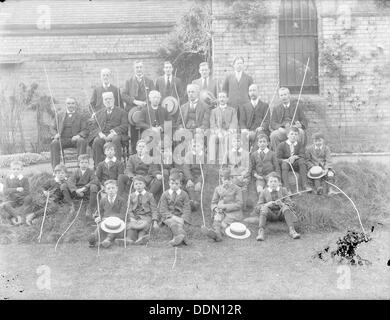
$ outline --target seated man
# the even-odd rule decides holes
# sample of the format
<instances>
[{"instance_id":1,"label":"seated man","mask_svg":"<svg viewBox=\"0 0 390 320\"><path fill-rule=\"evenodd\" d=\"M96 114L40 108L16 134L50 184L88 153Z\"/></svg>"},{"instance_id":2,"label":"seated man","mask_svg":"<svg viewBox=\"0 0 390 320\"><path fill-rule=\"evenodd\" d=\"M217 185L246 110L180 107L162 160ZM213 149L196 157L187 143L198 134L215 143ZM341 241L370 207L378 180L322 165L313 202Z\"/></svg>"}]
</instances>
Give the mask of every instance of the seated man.
<instances>
[{"instance_id":1,"label":"seated man","mask_svg":"<svg viewBox=\"0 0 390 320\"><path fill-rule=\"evenodd\" d=\"M279 96L282 102L282 103L277 106L273 108L270 125L270 130L272 131L270 136L271 144L271 149L276 151L277 145L283 141L287 140L287 132L288 128L292 125L299 129L299 141L305 148L306 142L305 135L305 131L308 127L308 122L302 109L300 105L296 109L297 101L290 100L290 93L288 88L279 88Z\"/></svg>"},{"instance_id":2,"label":"seated man","mask_svg":"<svg viewBox=\"0 0 390 320\"><path fill-rule=\"evenodd\" d=\"M60 163L61 153L61 149L72 148L76 148L78 156L86 153L87 145L87 138L88 134L87 121L78 110L77 100L71 96L66 99L66 113L58 115L58 129L57 127L57 123L54 124L55 131L53 133L53 140L50 145L51 160L52 168L53 168Z\"/></svg>"},{"instance_id":3,"label":"seated man","mask_svg":"<svg viewBox=\"0 0 390 320\"><path fill-rule=\"evenodd\" d=\"M169 116L167 110L160 105L161 96L160 92L156 91L157 90L152 90L149 94L150 104L148 107L146 106L142 108L142 112L143 116L142 117L143 121L140 121L137 125L142 129L146 129L151 128L159 133L163 133L164 126L164 122L168 120Z\"/></svg>"},{"instance_id":4,"label":"seated man","mask_svg":"<svg viewBox=\"0 0 390 320\"><path fill-rule=\"evenodd\" d=\"M91 119L91 130L89 138L89 143L92 144L93 158L95 167L106 158L103 149L104 143L111 141L115 147L115 155L118 160L122 160L122 140L126 140L128 137L128 119L124 110L114 105L114 96L112 92L106 92L102 94L105 107L105 110L93 115Z\"/></svg>"},{"instance_id":5,"label":"seated man","mask_svg":"<svg viewBox=\"0 0 390 320\"><path fill-rule=\"evenodd\" d=\"M252 84L249 88L249 92L250 102L245 104L240 107L240 126L241 132L247 132L249 135L249 142L254 148L255 151L257 148L256 140L258 135L261 134L269 135L270 114L269 105L259 99L259 89L257 84Z\"/></svg>"}]
</instances>

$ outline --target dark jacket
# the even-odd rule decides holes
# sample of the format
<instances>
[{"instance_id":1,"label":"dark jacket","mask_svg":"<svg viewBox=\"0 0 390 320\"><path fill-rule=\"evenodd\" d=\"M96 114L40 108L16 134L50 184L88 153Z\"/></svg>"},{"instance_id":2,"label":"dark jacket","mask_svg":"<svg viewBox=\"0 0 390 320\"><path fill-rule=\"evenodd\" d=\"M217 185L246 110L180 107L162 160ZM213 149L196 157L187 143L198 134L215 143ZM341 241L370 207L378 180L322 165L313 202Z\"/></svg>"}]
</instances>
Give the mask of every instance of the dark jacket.
<instances>
[{"instance_id":1,"label":"dark jacket","mask_svg":"<svg viewBox=\"0 0 390 320\"><path fill-rule=\"evenodd\" d=\"M280 143L277 147L276 152L276 156L279 162L280 162L291 157L290 145L285 141ZM296 155L302 158L304 158L305 152L305 150L301 143L297 142L297 143L294 147L294 155Z\"/></svg>"},{"instance_id":2,"label":"dark jacket","mask_svg":"<svg viewBox=\"0 0 390 320\"><path fill-rule=\"evenodd\" d=\"M148 215L152 217L152 220L158 220L157 206L154 198L152 193L146 191L145 195L141 195L141 201L142 211L136 211L138 204L138 196L134 191L130 196L129 213L131 218L137 218L138 215Z\"/></svg>"},{"instance_id":3,"label":"dark jacket","mask_svg":"<svg viewBox=\"0 0 390 320\"><path fill-rule=\"evenodd\" d=\"M164 108L160 106L157 108L157 112L150 106L148 107L143 107L141 111L142 111L142 117L143 121L137 123L137 127L144 128L146 129L151 127L152 126L160 126L164 129L164 122L169 120L169 116L168 113L165 108ZM152 123L150 125L150 120L151 120ZM150 119L149 118L149 113L150 115ZM148 113L148 109L149 107L149 111Z\"/></svg>"},{"instance_id":4,"label":"dark jacket","mask_svg":"<svg viewBox=\"0 0 390 320\"><path fill-rule=\"evenodd\" d=\"M124 173L124 166L123 162L122 162L117 159L115 163L109 167L108 168L108 163L105 162L107 161L103 161L99 163L96 169L96 176L100 183L104 184L105 181L113 179L114 180L118 180L119 175Z\"/></svg>"},{"instance_id":5,"label":"dark jacket","mask_svg":"<svg viewBox=\"0 0 390 320\"><path fill-rule=\"evenodd\" d=\"M261 150L257 150L250 155L250 167L249 171L250 177L253 177L254 173L256 173L261 176L265 177L267 175L272 172L277 172L280 177L281 173L280 166L276 156L275 152L274 152L270 150L265 154L263 159L262 160L259 152Z\"/></svg>"},{"instance_id":6,"label":"dark jacket","mask_svg":"<svg viewBox=\"0 0 390 320\"><path fill-rule=\"evenodd\" d=\"M291 100L290 105L288 109L285 108L282 103L278 105L273 108L270 123L270 127L271 131L276 130L280 127L285 127L286 123L290 124L294 114L297 102L296 100ZM302 129L308 129L308 122L304 113L301 107L302 106L298 106L294 120L294 124L298 120L302 125Z\"/></svg>"},{"instance_id":7,"label":"dark jacket","mask_svg":"<svg viewBox=\"0 0 390 320\"><path fill-rule=\"evenodd\" d=\"M71 185L70 189L72 192L79 188L84 187L88 188L88 190L91 185L94 185L99 186L99 181L96 176L94 171L92 169L88 168L86 170L83 175L81 171L78 167L74 172L69 179L69 181Z\"/></svg>"},{"instance_id":8,"label":"dark jacket","mask_svg":"<svg viewBox=\"0 0 390 320\"><path fill-rule=\"evenodd\" d=\"M324 169L331 169L333 165L332 163L331 154L330 148L324 144L321 150L316 150L314 146L315 145L311 145L306 148L305 156L306 162L308 169L309 169L314 166L320 166Z\"/></svg>"},{"instance_id":9,"label":"dark jacket","mask_svg":"<svg viewBox=\"0 0 390 320\"><path fill-rule=\"evenodd\" d=\"M256 108L253 108L251 101L241 106L240 107L240 119L239 121L240 129L247 129L251 131L255 131L261 124L265 131L269 131L270 117L270 110L268 110L269 106L268 104L263 102L259 98ZM263 118L264 121L262 125Z\"/></svg>"},{"instance_id":10,"label":"dark jacket","mask_svg":"<svg viewBox=\"0 0 390 320\"><path fill-rule=\"evenodd\" d=\"M199 78L192 81L192 84L196 84L199 86L200 90L205 90L209 91L213 94L216 99L218 98L217 95L220 90L219 91L218 85L216 80L215 80L211 77L209 77L207 87L206 89L203 89L202 84L202 78Z\"/></svg>"},{"instance_id":11,"label":"dark jacket","mask_svg":"<svg viewBox=\"0 0 390 320\"><path fill-rule=\"evenodd\" d=\"M94 88L90 102L91 107L93 108L93 112L95 112L105 107L103 103L102 93L107 92L112 92L114 96L115 101L114 105L123 109L123 100L121 94L120 89L115 86L111 84L109 85L111 86L106 89L101 85L97 87Z\"/></svg>"},{"instance_id":12,"label":"dark jacket","mask_svg":"<svg viewBox=\"0 0 390 320\"><path fill-rule=\"evenodd\" d=\"M185 90L184 85L181 79L176 77L172 76L172 81L171 85L170 90L166 87L165 78L165 76L160 76L162 77L157 78L155 84L155 89L160 92L161 96L161 102L165 97L170 96L172 96L176 98L176 99L180 99L180 103L184 103L185 101ZM176 85L176 89L175 91L175 87Z\"/></svg>"},{"instance_id":13,"label":"dark jacket","mask_svg":"<svg viewBox=\"0 0 390 320\"><path fill-rule=\"evenodd\" d=\"M204 129L208 129L210 126L210 110L209 106L203 103L199 100L198 101L195 108L196 116L196 128ZM180 107L182 116L183 116L183 120L180 115L177 119L177 123L176 124L178 128L183 128L183 121L184 120L187 129L193 129L191 128L187 128L187 123L189 119L188 112L189 114L190 103L188 102L186 103Z\"/></svg>"},{"instance_id":14,"label":"dark jacket","mask_svg":"<svg viewBox=\"0 0 390 320\"><path fill-rule=\"evenodd\" d=\"M133 102L135 100L145 101L148 96L150 91L155 90L155 86L152 80L144 76L141 82L141 86L139 86L138 82L135 76L133 76L128 80L126 80L125 87L124 91L122 93L122 97L126 104L126 112L136 106ZM141 90L138 88L141 87Z\"/></svg>"},{"instance_id":15,"label":"dark jacket","mask_svg":"<svg viewBox=\"0 0 390 320\"><path fill-rule=\"evenodd\" d=\"M30 190L29 185L29 181L27 177L23 176L21 180L17 177L14 177L12 180L9 176L5 179L4 188L4 193L7 199L12 201L16 201L22 197L29 195ZM19 188L20 187L24 188L23 192L19 192L15 189Z\"/></svg>"},{"instance_id":16,"label":"dark jacket","mask_svg":"<svg viewBox=\"0 0 390 320\"><path fill-rule=\"evenodd\" d=\"M115 216L123 220L124 221L125 220L126 210L127 209L126 202L123 198L118 195L117 195L115 199L113 204L109 203L108 196L104 197L100 200L100 207L99 205L100 213L100 217L102 218L104 217ZM129 217L128 215L128 219L129 221Z\"/></svg>"},{"instance_id":17,"label":"dark jacket","mask_svg":"<svg viewBox=\"0 0 390 320\"><path fill-rule=\"evenodd\" d=\"M87 120L85 116L78 112L74 113L71 118L72 124L71 136L69 137L64 137L62 136L64 129L64 122L65 118L67 115L66 111L65 113L58 114L59 128L59 132L57 132L57 125L55 121L51 132L53 136L57 133L60 133L61 138L71 138L74 136L79 135L83 138L87 138L88 134Z\"/></svg>"},{"instance_id":18,"label":"dark jacket","mask_svg":"<svg viewBox=\"0 0 390 320\"><path fill-rule=\"evenodd\" d=\"M242 74L239 83L236 78L235 73L229 74L225 79L223 86L223 90L227 92L229 100L229 104L236 109L240 106L244 105L245 103L249 102L249 86L254 82L252 77L244 72Z\"/></svg>"},{"instance_id":19,"label":"dark jacket","mask_svg":"<svg viewBox=\"0 0 390 320\"><path fill-rule=\"evenodd\" d=\"M190 201L188 194L182 189L180 195L177 195L174 202L169 192L169 190L165 191L162 195L160 201L160 213L163 220L164 220L174 215L181 217L186 221L189 222L191 212Z\"/></svg>"}]
</instances>

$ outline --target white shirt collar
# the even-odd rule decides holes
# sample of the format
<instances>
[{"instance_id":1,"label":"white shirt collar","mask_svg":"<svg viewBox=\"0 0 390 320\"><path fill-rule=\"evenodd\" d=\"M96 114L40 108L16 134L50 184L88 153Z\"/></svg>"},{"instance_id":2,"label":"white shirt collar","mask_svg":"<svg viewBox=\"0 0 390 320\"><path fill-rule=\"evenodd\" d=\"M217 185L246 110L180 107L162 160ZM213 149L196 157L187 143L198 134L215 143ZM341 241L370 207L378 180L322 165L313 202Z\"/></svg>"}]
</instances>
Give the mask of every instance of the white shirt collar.
<instances>
[{"instance_id":1,"label":"white shirt collar","mask_svg":"<svg viewBox=\"0 0 390 320\"><path fill-rule=\"evenodd\" d=\"M151 105L151 109L156 110L158 110L159 106L160 105L154 106Z\"/></svg>"},{"instance_id":2,"label":"white shirt collar","mask_svg":"<svg viewBox=\"0 0 390 320\"><path fill-rule=\"evenodd\" d=\"M286 140L286 143L291 146L291 145L296 146L297 145L297 141L296 141L293 143L290 142L290 140Z\"/></svg>"},{"instance_id":3,"label":"white shirt collar","mask_svg":"<svg viewBox=\"0 0 390 320\"><path fill-rule=\"evenodd\" d=\"M257 106L258 102L259 102L259 98L255 99L257 100L251 100L251 102L254 107Z\"/></svg>"},{"instance_id":4,"label":"white shirt collar","mask_svg":"<svg viewBox=\"0 0 390 320\"><path fill-rule=\"evenodd\" d=\"M106 163L109 163L111 161L115 163L117 159L116 159L115 155L111 160L107 158L105 160Z\"/></svg>"},{"instance_id":5,"label":"white shirt collar","mask_svg":"<svg viewBox=\"0 0 390 320\"><path fill-rule=\"evenodd\" d=\"M269 148L268 147L263 150L258 149L258 150L259 155L262 150L266 155L269 151Z\"/></svg>"},{"instance_id":6,"label":"white shirt collar","mask_svg":"<svg viewBox=\"0 0 390 320\"><path fill-rule=\"evenodd\" d=\"M110 82L108 85L103 84L101 85L105 88L109 88L111 86Z\"/></svg>"},{"instance_id":7,"label":"white shirt collar","mask_svg":"<svg viewBox=\"0 0 390 320\"><path fill-rule=\"evenodd\" d=\"M169 79L172 83L172 75L168 76L169 75L165 75L165 82L169 81L167 80Z\"/></svg>"},{"instance_id":8,"label":"white shirt collar","mask_svg":"<svg viewBox=\"0 0 390 320\"><path fill-rule=\"evenodd\" d=\"M223 105L219 105L219 106L221 109L225 109L227 106L227 104Z\"/></svg>"},{"instance_id":9,"label":"white shirt collar","mask_svg":"<svg viewBox=\"0 0 390 320\"><path fill-rule=\"evenodd\" d=\"M107 195L107 197L108 201L114 203L116 199L117 195L115 195L112 199L111 197Z\"/></svg>"},{"instance_id":10,"label":"white shirt collar","mask_svg":"<svg viewBox=\"0 0 390 320\"><path fill-rule=\"evenodd\" d=\"M289 104L284 104L283 102L283 106L286 108L289 108L290 106L290 102L287 103Z\"/></svg>"},{"instance_id":11,"label":"white shirt collar","mask_svg":"<svg viewBox=\"0 0 390 320\"><path fill-rule=\"evenodd\" d=\"M276 191L278 191L279 193L280 187L279 185L275 190ZM268 187L269 192L272 192L274 190Z\"/></svg>"},{"instance_id":12,"label":"white shirt collar","mask_svg":"<svg viewBox=\"0 0 390 320\"><path fill-rule=\"evenodd\" d=\"M82 175L86 173L85 172L88 170L86 169L84 170L80 169L80 171Z\"/></svg>"},{"instance_id":13,"label":"white shirt collar","mask_svg":"<svg viewBox=\"0 0 390 320\"><path fill-rule=\"evenodd\" d=\"M168 192L171 196L173 194L173 190L171 189L169 189ZM181 191L181 189L178 189L176 192L177 195L180 195Z\"/></svg>"},{"instance_id":14,"label":"white shirt collar","mask_svg":"<svg viewBox=\"0 0 390 320\"><path fill-rule=\"evenodd\" d=\"M323 146L323 145L320 147L318 147L314 146L314 149L317 150L322 150Z\"/></svg>"},{"instance_id":15,"label":"white shirt collar","mask_svg":"<svg viewBox=\"0 0 390 320\"><path fill-rule=\"evenodd\" d=\"M236 78L241 78L242 75L242 71L239 72L235 71L235 74Z\"/></svg>"},{"instance_id":16,"label":"white shirt collar","mask_svg":"<svg viewBox=\"0 0 390 320\"><path fill-rule=\"evenodd\" d=\"M56 176L54 179L57 183L61 183L63 181L60 181ZM67 179L67 177L65 177L64 181L68 180Z\"/></svg>"},{"instance_id":17,"label":"white shirt collar","mask_svg":"<svg viewBox=\"0 0 390 320\"><path fill-rule=\"evenodd\" d=\"M241 153L243 150L241 146L238 150L234 148L232 148L232 152L237 152Z\"/></svg>"},{"instance_id":18,"label":"white shirt collar","mask_svg":"<svg viewBox=\"0 0 390 320\"><path fill-rule=\"evenodd\" d=\"M135 191L135 193L138 197L139 194L145 195L146 194L146 190L144 189L143 191L139 193L138 191Z\"/></svg>"},{"instance_id":19,"label":"white shirt collar","mask_svg":"<svg viewBox=\"0 0 390 320\"><path fill-rule=\"evenodd\" d=\"M23 175L21 174L20 173L17 177L20 181L21 180L23 179ZM12 173L9 177L11 180L15 178L16 178L16 176L13 174Z\"/></svg>"}]
</instances>

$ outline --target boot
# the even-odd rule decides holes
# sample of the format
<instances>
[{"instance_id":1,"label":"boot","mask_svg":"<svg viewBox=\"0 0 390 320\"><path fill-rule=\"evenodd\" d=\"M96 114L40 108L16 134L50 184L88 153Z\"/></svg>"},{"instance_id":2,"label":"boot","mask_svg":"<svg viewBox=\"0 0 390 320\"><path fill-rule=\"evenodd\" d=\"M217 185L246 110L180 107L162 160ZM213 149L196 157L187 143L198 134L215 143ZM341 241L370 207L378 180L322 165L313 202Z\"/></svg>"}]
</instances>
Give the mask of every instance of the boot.
<instances>
[{"instance_id":1,"label":"boot","mask_svg":"<svg viewBox=\"0 0 390 320\"><path fill-rule=\"evenodd\" d=\"M300 238L300 234L295 231L294 227L289 227L289 235L294 239L298 239Z\"/></svg>"},{"instance_id":2,"label":"boot","mask_svg":"<svg viewBox=\"0 0 390 320\"><path fill-rule=\"evenodd\" d=\"M101 245L102 247L107 249L107 248L111 247L112 243L112 241L110 239L106 238L105 240L101 242Z\"/></svg>"},{"instance_id":3,"label":"boot","mask_svg":"<svg viewBox=\"0 0 390 320\"><path fill-rule=\"evenodd\" d=\"M258 236L256 238L257 241L264 241L265 239L265 229L263 228L259 228L258 232Z\"/></svg>"},{"instance_id":4,"label":"boot","mask_svg":"<svg viewBox=\"0 0 390 320\"><path fill-rule=\"evenodd\" d=\"M135 242L134 244L137 245L146 245L146 243L147 243L149 239L149 235L146 235L139 237Z\"/></svg>"},{"instance_id":5,"label":"boot","mask_svg":"<svg viewBox=\"0 0 390 320\"><path fill-rule=\"evenodd\" d=\"M185 234L181 232L180 231L180 227L177 225L172 225L171 228L171 230L173 234L173 239L170 241L168 242L173 246L177 246L181 244L185 238Z\"/></svg>"},{"instance_id":6,"label":"boot","mask_svg":"<svg viewBox=\"0 0 390 320\"><path fill-rule=\"evenodd\" d=\"M207 236L217 242L223 241L222 240L222 235L220 231L215 229L215 228L213 229L208 229Z\"/></svg>"}]
</instances>

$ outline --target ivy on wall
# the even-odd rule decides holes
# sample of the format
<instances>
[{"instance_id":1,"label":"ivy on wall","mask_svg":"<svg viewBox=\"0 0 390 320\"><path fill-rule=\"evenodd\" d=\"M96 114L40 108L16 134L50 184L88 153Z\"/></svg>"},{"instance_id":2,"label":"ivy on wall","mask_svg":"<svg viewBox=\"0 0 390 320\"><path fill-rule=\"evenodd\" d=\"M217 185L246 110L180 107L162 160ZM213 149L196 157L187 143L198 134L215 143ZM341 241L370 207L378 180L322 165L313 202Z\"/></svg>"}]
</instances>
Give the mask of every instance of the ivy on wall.
<instances>
[{"instance_id":1,"label":"ivy on wall","mask_svg":"<svg viewBox=\"0 0 390 320\"><path fill-rule=\"evenodd\" d=\"M268 9L267 5L266 0L226 0L231 9L232 13L229 17L234 27L239 28L243 28L247 27L252 28L257 28L268 23L270 18L268 14Z\"/></svg>"}]
</instances>

